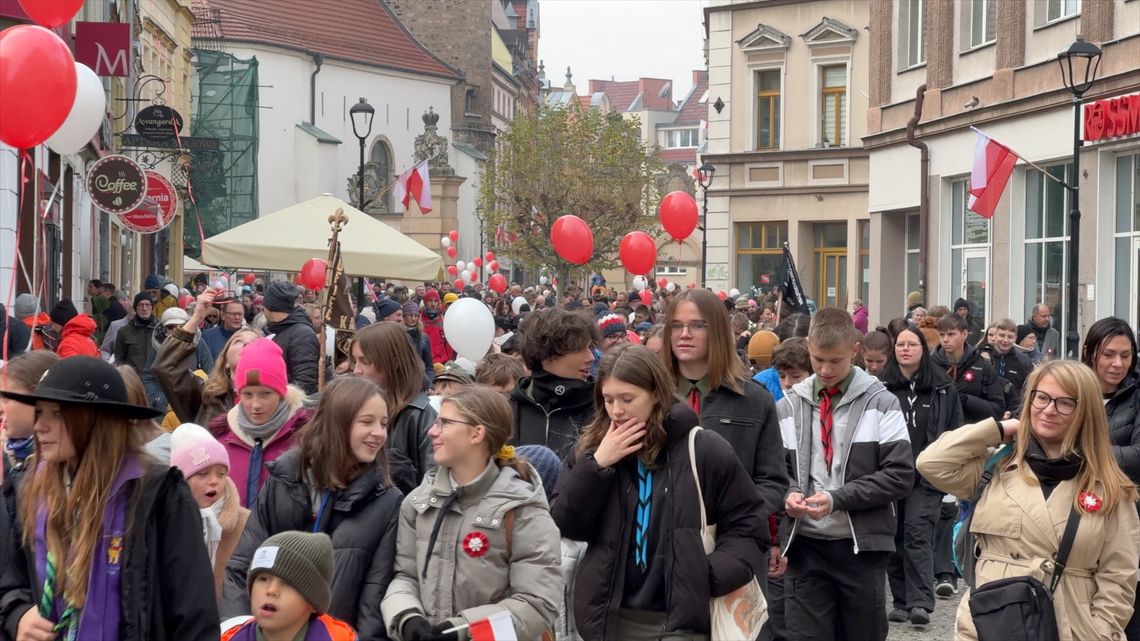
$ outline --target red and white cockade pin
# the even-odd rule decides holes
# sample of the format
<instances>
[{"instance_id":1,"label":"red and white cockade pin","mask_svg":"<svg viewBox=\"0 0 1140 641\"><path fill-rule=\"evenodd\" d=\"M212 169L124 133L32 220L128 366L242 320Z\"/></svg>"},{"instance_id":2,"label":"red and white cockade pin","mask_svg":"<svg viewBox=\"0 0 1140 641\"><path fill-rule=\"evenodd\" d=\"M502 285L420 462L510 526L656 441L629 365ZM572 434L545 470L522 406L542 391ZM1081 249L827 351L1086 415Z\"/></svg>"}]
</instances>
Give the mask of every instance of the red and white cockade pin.
<instances>
[{"instance_id":1,"label":"red and white cockade pin","mask_svg":"<svg viewBox=\"0 0 1140 641\"><path fill-rule=\"evenodd\" d=\"M1096 512L1101 509L1103 502L1101 498L1094 493L1086 491L1081 493L1078 498L1081 508L1087 512Z\"/></svg>"},{"instance_id":2,"label":"red and white cockade pin","mask_svg":"<svg viewBox=\"0 0 1140 641\"><path fill-rule=\"evenodd\" d=\"M973 373L971 372L973 371L966 371L963 375L963 380L966 382L972 382L975 378Z\"/></svg>"},{"instance_id":3,"label":"red and white cockade pin","mask_svg":"<svg viewBox=\"0 0 1140 641\"><path fill-rule=\"evenodd\" d=\"M486 554L489 549L489 539L485 534L476 531L468 534L464 537L462 544L464 552L469 556L475 558L479 558Z\"/></svg>"}]
</instances>

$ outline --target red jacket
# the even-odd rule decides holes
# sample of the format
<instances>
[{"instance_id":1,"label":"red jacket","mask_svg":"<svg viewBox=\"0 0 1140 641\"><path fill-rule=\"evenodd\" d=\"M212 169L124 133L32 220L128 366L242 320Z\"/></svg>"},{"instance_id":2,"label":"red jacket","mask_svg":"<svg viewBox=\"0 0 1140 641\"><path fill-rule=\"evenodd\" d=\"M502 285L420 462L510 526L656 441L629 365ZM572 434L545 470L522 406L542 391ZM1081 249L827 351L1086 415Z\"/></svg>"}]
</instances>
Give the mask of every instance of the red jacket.
<instances>
[{"instance_id":1,"label":"red jacket","mask_svg":"<svg viewBox=\"0 0 1140 641\"><path fill-rule=\"evenodd\" d=\"M93 318L85 314L78 314L64 325L56 352L61 359L71 356L83 356L100 357L100 351L93 338L97 326Z\"/></svg>"},{"instance_id":2,"label":"red jacket","mask_svg":"<svg viewBox=\"0 0 1140 641\"><path fill-rule=\"evenodd\" d=\"M428 336L430 343L433 363L445 363L456 358L456 351L447 343L443 327L444 313L442 309L434 320L429 318L426 312L421 316L424 334Z\"/></svg>"}]
</instances>

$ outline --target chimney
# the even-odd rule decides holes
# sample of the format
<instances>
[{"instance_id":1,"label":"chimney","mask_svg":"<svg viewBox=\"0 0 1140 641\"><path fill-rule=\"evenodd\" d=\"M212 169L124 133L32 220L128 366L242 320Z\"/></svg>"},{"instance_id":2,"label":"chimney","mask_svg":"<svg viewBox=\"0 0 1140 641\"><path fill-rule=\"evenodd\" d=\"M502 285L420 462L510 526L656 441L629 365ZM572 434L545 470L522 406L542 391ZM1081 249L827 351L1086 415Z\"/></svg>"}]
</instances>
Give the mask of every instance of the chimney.
<instances>
[{"instance_id":1,"label":"chimney","mask_svg":"<svg viewBox=\"0 0 1140 641\"><path fill-rule=\"evenodd\" d=\"M695 87L704 82L707 77L707 71L703 70L692 70L692 83L694 87Z\"/></svg>"},{"instance_id":2,"label":"chimney","mask_svg":"<svg viewBox=\"0 0 1140 641\"><path fill-rule=\"evenodd\" d=\"M589 88L589 94L592 95L599 92L603 90L601 84L605 81L591 79L588 84Z\"/></svg>"}]
</instances>

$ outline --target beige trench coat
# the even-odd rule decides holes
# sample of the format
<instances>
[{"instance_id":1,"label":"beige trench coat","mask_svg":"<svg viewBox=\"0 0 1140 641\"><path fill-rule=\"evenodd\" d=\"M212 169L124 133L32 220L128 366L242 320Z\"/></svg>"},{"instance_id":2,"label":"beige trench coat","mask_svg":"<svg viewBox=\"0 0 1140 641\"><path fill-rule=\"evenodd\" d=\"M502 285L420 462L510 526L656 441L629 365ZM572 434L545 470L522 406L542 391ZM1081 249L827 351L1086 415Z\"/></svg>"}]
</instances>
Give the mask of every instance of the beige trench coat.
<instances>
[{"instance_id":1,"label":"beige trench coat","mask_svg":"<svg viewBox=\"0 0 1140 641\"><path fill-rule=\"evenodd\" d=\"M1067 566L1054 595L1061 641L1124 641L1123 629L1132 615L1140 551L1140 520L1131 502L1123 502L1106 517L1103 512L1083 513ZM978 586L1002 578L1030 575L1048 585L1055 556L1074 500L1075 483L1063 480L1052 492L1047 502L1039 485L1030 485L1020 475L1015 461L994 476L976 508L971 527L981 549L975 565ZM995 421L988 420L945 433L918 457L917 470L940 491L962 497L972 496L982 475L989 448L1001 444L1000 429ZM974 641L976 635L968 605L968 590L957 610L955 639Z\"/></svg>"},{"instance_id":2,"label":"beige trench coat","mask_svg":"<svg viewBox=\"0 0 1140 641\"><path fill-rule=\"evenodd\" d=\"M441 467L427 475L421 485L404 499L400 516L395 573L380 607L392 639L400 639L402 625L410 616L422 615L431 623L469 624L505 610L510 613L518 639L538 639L554 625L563 593L560 557L560 533L549 513L548 505L540 481L532 484L520 479L513 468L498 468L492 461L476 480L459 489L459 502L444 515L425 580L423 576L430 536L443 504L454 489L448 469ZM508 557L505 526L507 513L512 511L514 521ZM472 549L471 542L477 538L481 543ZM461 640L468 638L465 630L459 634Z\"/></svg>"}]
</instances>

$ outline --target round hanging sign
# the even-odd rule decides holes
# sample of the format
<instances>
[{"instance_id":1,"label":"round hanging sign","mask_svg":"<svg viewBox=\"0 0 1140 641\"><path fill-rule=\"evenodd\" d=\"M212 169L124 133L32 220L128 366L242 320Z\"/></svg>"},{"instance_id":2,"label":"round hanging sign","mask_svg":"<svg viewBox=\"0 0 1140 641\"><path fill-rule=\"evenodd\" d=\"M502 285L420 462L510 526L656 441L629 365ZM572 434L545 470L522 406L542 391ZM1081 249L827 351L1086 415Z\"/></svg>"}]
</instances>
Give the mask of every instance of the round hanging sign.
<instances>
[{"instance_id":1,"label":"round hanging sign","mask_svg":"<svg viewBox=\"0 0 1140 641\"><path fill-rule=\"evenodd\" d=\"M119 214L133 210L141 204L147 193L147 181L145 171L133 159L120 155L110 155L99 159L90 169L87 176L87 186L96 207L108 213Z\"/></svg>"},{"instance_id":2,"label":"round hanging sign","mask_svg":"<svg viewBox=\"0 0 1140 641\"><path fill-rule=\"evenodd\" d=\"M132 210L119 214L120 222L127 228L140 233L155 233L167 227L173 219L177 210L178 198L174 187L165 176L153 171L146 170L147 188L145 197L140 205Z\"/></svg>"},{"instance_id":3,"label":"round hanging sign","mask_svg":"<svg viewBox=\"0 0 1140 641\"><path fill-rule=\"evenodd\" d=\"M164 105L152 105L139 110L134 121L134 126L136 133L147 138L163 140L164 139L172 139L182 130L184 122L182 116L171 107Z\"/></svg>"}]
</instances>

